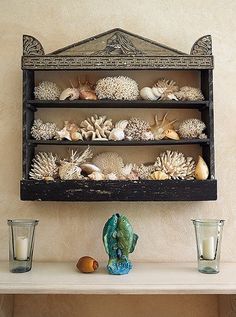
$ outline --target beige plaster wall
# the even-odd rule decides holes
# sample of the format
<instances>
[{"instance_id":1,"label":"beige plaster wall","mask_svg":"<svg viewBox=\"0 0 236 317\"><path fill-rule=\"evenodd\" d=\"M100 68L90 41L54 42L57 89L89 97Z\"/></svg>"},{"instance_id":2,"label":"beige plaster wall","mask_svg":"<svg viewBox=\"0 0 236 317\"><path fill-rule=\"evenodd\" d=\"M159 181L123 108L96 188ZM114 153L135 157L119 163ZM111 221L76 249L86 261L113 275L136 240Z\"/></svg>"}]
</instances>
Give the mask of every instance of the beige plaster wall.
<instances>
[{"instance_id":1,"label":"beige plaster wall","mask_svg":"<svg viewBox=\"0 0 236 317\"><path fill-rule=\"evenodd\" d=\"M41 220L36 233L35 260L77 260L81 255L90 254L100 261L106 259L101 240L101 231L105 221L114 212L121 211L129 217L140 238L137 248L132 258L137 261L195 261L195 244L191 218L204 217L223 218L227 220L224 233L222 256L222 261L236 261L235 232L236 223L235 210L236 197L235 192L236 187L235 176L236 137L235 120L236 111L235 102L235 31L236 25L235 18L236 6L235 1L205 0L194 1L190 0L131 1L123 0L116 1L112 0L99 1L93 0L82 1L64 0L39 1L33 0L0 0L0 7L0 80L1 84L0 97L0 147L1 151L0 186L0 260L6 260L8 256L8 235L6 222L8 218L16 218L32 217ZM216 202L130 203L86 203L22 202L19 198L19 181L21 177L21 96L22 86L20 65L22 34L30 34L41 40L46 53L115 27L120 27L180 50L188 52L196 39L205 34L211 34L213 38L213 50L215 57L214 86L215 112L216 170L219 197Z\"/></svg>"}]
</instances>

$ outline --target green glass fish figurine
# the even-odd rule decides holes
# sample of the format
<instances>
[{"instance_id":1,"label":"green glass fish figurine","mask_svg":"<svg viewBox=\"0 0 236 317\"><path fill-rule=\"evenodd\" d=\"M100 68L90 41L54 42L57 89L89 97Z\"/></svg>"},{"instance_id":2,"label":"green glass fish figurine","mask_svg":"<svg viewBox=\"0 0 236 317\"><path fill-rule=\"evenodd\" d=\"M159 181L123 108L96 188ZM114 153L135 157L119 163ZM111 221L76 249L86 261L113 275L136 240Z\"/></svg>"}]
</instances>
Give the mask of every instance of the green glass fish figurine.
<instances>
[{"instance_id":1,"label":"green glass fish figurine","mask_svg":"<svg viewBox=\"0 0 236 317\"><path fill-rule=\"evenodd\" d=\"M109 218L104 227L103 232L103 240L104 246L106 251L109 256L109 260L108 262L107 269L110 274L119 275L128 274L132 267L132 262L128 259L129 253L133 252L135 248L138 239L138 235L134 233L131 225L126 217L117 213L110 218Z\"/></svg>"}]
</instances>

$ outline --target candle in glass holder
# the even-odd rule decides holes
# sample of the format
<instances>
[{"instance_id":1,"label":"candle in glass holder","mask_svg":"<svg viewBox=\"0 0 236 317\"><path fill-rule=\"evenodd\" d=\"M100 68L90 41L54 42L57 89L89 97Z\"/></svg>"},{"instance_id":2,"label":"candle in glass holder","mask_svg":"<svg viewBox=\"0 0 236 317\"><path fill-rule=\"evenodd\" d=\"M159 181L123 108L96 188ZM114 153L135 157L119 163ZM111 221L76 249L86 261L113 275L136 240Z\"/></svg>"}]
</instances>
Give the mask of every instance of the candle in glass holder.
<instances>
[{"instance_id":1,"label":"candle in glass holder","mask_svg":"<svg viewBox=\"0 0 236 317\"><path fill-rule=\"evenodd\" d=\"M15 251L16 259L19 260L27 260L28 254L28 238L24 236L19 236L17 237L16 238Z\"/></svg>"},{"instance_id":2,"label":"candle in glass holder","mask_svg":"<svg viewBox=\"0 0 236 317\"><path fill-rule=\"evenodd\" d=\"M208 238L203 240L202 243L202 254L204 259L207 260L214 260L215 256L215 248L214 237L212 236Z\"/></svg>"}]
</instances>

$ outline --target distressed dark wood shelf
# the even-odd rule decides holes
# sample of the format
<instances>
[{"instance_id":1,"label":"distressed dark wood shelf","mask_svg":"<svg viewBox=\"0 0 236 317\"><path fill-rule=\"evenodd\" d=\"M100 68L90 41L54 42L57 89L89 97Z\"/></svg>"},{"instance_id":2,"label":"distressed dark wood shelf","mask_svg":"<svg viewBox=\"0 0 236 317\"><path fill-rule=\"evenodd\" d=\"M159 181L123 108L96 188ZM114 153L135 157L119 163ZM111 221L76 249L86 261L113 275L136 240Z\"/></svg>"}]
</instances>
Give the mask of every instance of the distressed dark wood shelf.
<instances>
[{"instance_id":1,"label":"distressed dark wood shelf","mask_svg":"<svg viewBox=\"0 0 236 317\"><path fill-rule=\"evenodd\" d=\"M182 109L195 109L200 110L205 109L208 105L208 101L159 101L137 100L132 101L122 100L99 100L95 101L87 100L78 100L72 101L64 100L66 101L57 100L53 101L41 100L27 100L28 108L34 109L41 108L97 108L145 108L149 109L154 108Z\"/></svg>"},{"instance_id":2,"label":"distressed dark wood shelf","mask_svg":"<svg viewBox=\"0 0 236 317\"><path fill-rule=\"evenodd\" d=\"M50 201L86 201L90 202L95 201L193 201L216 200L217 185L216 180L209 180L211 179L203 181L189 180L175 180L155 181L151 180L125 181L118 180L112 181L109 180L105 181L81 180L82 181L50 181L50 182L30 180L21 180L21 200L27 200Z\"/></svg>"},{"instance_id":3,"label":"distressed dark wood shelf","mask_svg":"<svg viewBox=\"0 0 236 317\"><path fill-rule=\"evenodd\" d=\"M209 144L209 139L191 139L171 140L165 140L167 139L155 141L157 140L141 141L128 141L124 140L120 141L72 141L60 140L62 141L56 140L39 140L41 141L31 139L27 141L29 145L54 145L85 146L89 146L87 145L94 146L145 146L178 145L189 145L194 144L205 145Z\"/></svg>"},{"instance_id":4,"label":"distressed dark wood shelf","mask_svg":"<svg viewBox=\"0 0 236 317\"><path fill-rule=\"evenodd\" d=\"M213 71L214 63L212 53L212 44L210 35L203 36L194 43L189 55L180 51L120 29L114 29L85 40L55 51L49 54L45 54L42 44L32 36L23 35L23 55L22 59L23 81L23 179L21 183L21 200L70 201L183 201L215 200L217 196L217 183L215 179L214 142L213 93ZM158 181L147 180L133 181L95 181L91 180L75 181L58 181L48 182L29 180L29 174L36 149L38 145L55 146L110 146L166 146L184 146L192 144L200 145L202 156L209 168L209 179L204 181L182 181L178 180ZM118 109L125 114L125 109L132 108L135 116L135 109L195 109L200 111L200 118L206 125L206 133L209 139L195 140L184 139L177 141L171 140L149 141L81 141L76 142L51 140L47 141L40 141L32 140L31 133L31 128L35 118L35 112L43 108L52 109L65 109L69 108L80 109L85 108L90 109L97 108ZM159 71L181 71L182 76L188 71L192 72L205 98L205 101L157 101L137 100L133 101L121 100L91 100L62 101L58 100L52 101L34 99L34 88L38 71L52 71L60 77L61 72L78 71L81 77L88 72L99 72L94 76L98 79L101 69L109 76L117 75L117 71L122 75L122 70L126 71L123 75L128 76L129 71L153 71L159 76ZM186 80L182 80L186 85L191 84Z\"/></svg>"}]
</instances>

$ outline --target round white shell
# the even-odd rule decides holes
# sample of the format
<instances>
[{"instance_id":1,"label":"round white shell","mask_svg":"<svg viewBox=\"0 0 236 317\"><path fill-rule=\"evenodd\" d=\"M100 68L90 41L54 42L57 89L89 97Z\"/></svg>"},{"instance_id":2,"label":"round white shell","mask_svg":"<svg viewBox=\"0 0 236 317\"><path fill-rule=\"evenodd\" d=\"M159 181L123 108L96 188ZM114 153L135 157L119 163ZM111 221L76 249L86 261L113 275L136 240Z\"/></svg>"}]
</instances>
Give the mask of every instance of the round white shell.
<instances>
[{"instance_id":1,"label":"round white shell","mask_svg":"<svg viewBox=\"0 0 236 317\"><path fill-rule=\"evenodd\" d=\"M61 100L67 100L65 99L74 100L79 99L79 90L75 88L68 88L63 91L62 92L59 98Z\"/></svg>"},{"instance_id":2,"label":"round white shell","mask_svg":"<svg viewBox=\"0 0 236 317\"><path fill-rule=\"evenodd\" d=\"M140 90L140 96L143 98L141 99L148 100L157 100L157 98L152 90L153 89L149 87L145 87Z\"/></svg>"},{"instance_id":3,"label":"round white shell","mask_svg":"<svg viewBox=\"0 0 236 317\"><path fill-rule=\"evenodd\" d=\"M89 163L84 163L80 165L80 167L82 170L83 171L87 173L88 174L92 174L94 172L101 172L101 171L96 165Z\"/></svg>"},{"instance_id":4,"label":"round white shell","mask_svg":"<svg viewBox=\"0 0 236 317\"><path fill-rule=\"evenodd\" d=\"M111 132L109 136L109 140L118 141L122 140L125 138L125 134L124 131L118 128L114 128Z\"/></svg>"}]
</instances>

